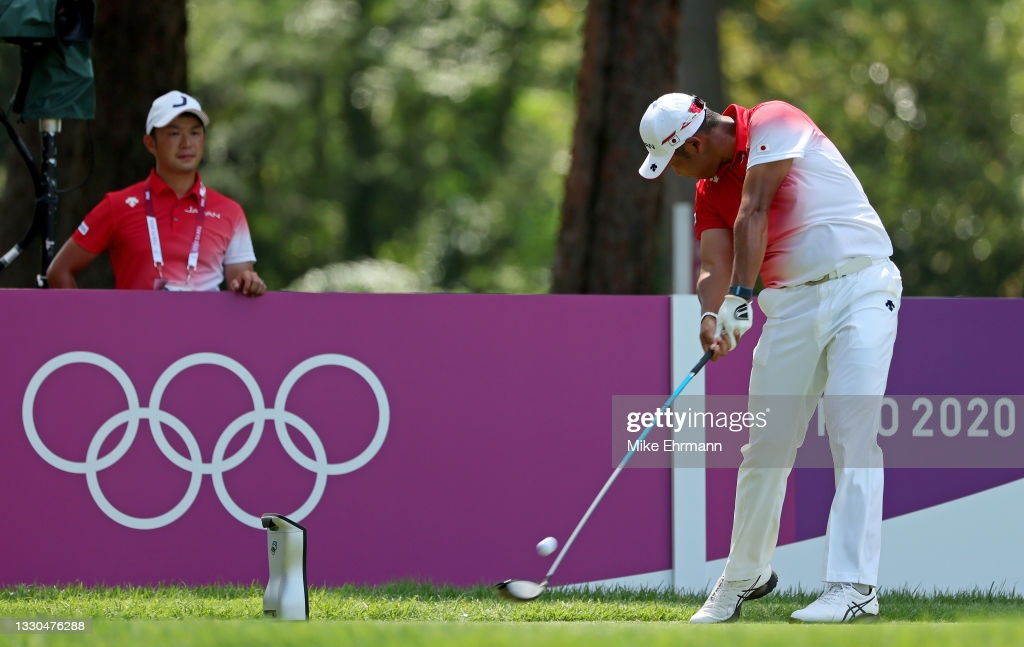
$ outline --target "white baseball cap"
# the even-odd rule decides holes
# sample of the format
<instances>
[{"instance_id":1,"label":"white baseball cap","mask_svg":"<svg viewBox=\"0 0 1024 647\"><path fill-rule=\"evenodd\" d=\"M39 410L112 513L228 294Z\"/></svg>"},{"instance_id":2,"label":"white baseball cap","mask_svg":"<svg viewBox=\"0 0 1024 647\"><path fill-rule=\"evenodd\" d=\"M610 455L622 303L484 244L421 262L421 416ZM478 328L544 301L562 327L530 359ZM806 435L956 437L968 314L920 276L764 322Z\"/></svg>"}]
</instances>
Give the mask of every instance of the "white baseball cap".
<instances>
[{"instance_id":1,"label":"white baseball cap","mask_svg":"<svg viewBox=\"0 0 1024 647\"><path fill-rule=\"evenodd\" d=\"M638 173L646 179L654 179L660 176L668 166L674 153L689 137L693 136L704 122L706 111L704 102L696 96L678 93L671 93L660 97L650 104L641 121L639 129L640 134L648 151L648 155Z\"/></svg>"},{"instance_id":2,"label":"white baseball cap","mask_svg":"<svg viewBox=\"0 0 1024 647\"><path fill-rule=\"evenodd\" d=\"M200 104L194 97L179 91L171 91L157 98L153 102L146 121L146 134L151 133L154 128L164 127L181 114L188 113L196 115L202 122L205 127L209 125L209 117L202 109Z\"/></svg>"}]
</instances>

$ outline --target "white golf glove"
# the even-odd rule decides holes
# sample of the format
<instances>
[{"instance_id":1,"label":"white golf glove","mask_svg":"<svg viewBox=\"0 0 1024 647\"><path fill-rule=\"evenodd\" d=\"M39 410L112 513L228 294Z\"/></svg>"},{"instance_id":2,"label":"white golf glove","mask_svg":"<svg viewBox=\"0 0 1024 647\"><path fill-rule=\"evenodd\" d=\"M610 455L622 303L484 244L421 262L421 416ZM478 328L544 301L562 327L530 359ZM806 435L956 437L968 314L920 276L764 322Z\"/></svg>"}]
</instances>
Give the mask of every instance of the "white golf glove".
<instances>
[{"instance_id":1,"label":"white golf glove","mask_svg":"<svg viewBox=\"0 0 1024 647\"><path fill-rule=\"evenodd\" d=\"M717 315L719 334L724 330L730 343L729 349L735 348L743 334L747 332L752 326L751 303L745 299L731 294L726 295Z\"/></svg>"}]
</instances>

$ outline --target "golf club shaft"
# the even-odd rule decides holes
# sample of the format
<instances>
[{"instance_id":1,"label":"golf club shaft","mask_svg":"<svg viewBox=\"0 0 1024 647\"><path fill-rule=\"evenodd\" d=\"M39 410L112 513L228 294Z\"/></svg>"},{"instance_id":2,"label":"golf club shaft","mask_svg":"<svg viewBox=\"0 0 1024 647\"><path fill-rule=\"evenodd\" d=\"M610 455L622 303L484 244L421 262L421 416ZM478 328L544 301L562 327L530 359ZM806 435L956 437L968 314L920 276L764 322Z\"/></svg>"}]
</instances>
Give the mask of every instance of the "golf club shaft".
<instances>
[{"instance_id":1,"label":"golf club shaft","mask_svg":"<svg viewBox=\"0 0 1024 647\"><path fill-rule=\"evenodd\" d=\"M622 459L593 501L563 546L540 586L545 586L558 567L564 556L589 518L596 507L624 468L635 452L632 448ZM679 385L662 407L662 409L669 407L696 375L712 357L714 353L710 348L701 358ZM654 425L652 422L637 439L636 446L650 433Z\"/></svg>"}]
</instances>

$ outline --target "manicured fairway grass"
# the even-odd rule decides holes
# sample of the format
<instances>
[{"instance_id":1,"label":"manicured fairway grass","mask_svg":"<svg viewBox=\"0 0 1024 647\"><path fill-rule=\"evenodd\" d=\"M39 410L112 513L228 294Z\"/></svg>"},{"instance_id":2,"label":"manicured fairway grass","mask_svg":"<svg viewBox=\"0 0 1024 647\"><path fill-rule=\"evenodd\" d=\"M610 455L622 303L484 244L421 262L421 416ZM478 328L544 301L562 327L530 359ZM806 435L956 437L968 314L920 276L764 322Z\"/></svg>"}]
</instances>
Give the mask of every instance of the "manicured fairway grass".
<instances>
[{"instance_id":1,"label":"manicured fairway grass","mask_svg":"<svg viewBox=\"0 0 1024 647\"><path fill-rule=\"evenodd\" d=\"M866 626L809 626L788 624L788 614L812 600L816 593L784 593L746 604L740 622L710 627L689 625L685 622L703 601L703 594L681 596L660 591L603 590L594 592L550 591L532 603L513 603L497 598L490 587L463 589L406 583L377 587L312 588L310 592L310 622L287 622L262 619L262 586L108 588L19 586L0 590L0 617L41 618L93 618L92 635L0 635L0 645L144 645L151 647L178 645L430 645L464 647L479 645L751 645L904 645L914 647L941 645L1024 645L1024 597L1015 592L979 591L929 595L907 591L882 592L882 621Z\"/></svg>"}]
</instances>

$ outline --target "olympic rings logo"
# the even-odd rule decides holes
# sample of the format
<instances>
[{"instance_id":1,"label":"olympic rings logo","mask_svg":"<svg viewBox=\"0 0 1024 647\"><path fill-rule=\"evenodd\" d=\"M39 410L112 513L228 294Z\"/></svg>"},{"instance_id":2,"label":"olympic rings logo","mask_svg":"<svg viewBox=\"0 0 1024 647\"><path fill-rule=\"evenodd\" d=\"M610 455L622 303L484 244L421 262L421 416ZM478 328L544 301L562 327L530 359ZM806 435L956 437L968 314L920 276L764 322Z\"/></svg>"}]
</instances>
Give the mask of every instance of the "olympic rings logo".
<instances>
[{"instance_id":1,"label":"olympic rings logo","mask_svg":"<svg viewBox=\"0 0 1024 647\"><path fill-rule=\"evenodd\" d=\"M219 500L228 513L246 526L262 529L260 516L249 513L236 504L226 489L224 474L243 463L256 449L267 421L273 421L280 444L293 461L316 475L312 492L301 506L286 516L300 522L316 508L325 490L327 477L353 472L372 460L385 442L390 420L390 407L383 384L365 364L349 356L337 354L321 354L302 361L287 374L278 390L271 408L266 408L260 387L251 373L239 362L221 354L204 352L188 355L171 364L155 382L148 406L142 407L133 383L121 367L103 355L84 351L73 351L54 357L37 370L28 384L23 401L22 416L28 440L41 458L54 467L65 472L85 475L89 490L97 506L113 521L130 528L146 530L161 528L181 518L197 498L204 474L210 475ZM89 443L84 461L72 461L57 455L41 439L34 420L34 406L40 387L51 374L63 367L79 363L92 365L105 370L120 384L127 398L128 409L112 416L101 425ZM303 419L287 410L287 399L296 382L309 371L324 366L336 366L352 370L370 386L378 408L378 423L371 441L361 453L348 460L335 463L328 462L324 446L314 429ZM97 474L118 462L132 448L141 420L147 420L156 445L170 462L192 475L183 498L167 512L151 517L135 517L118 510L101 490ZM181 420L160 408L161 400L169 383L185 369L205 364L219 366L235 374L249 391L254 408L232 420L219 436L210 462L204 462L197 439ZM306 456L292 441L288 432L289 426L300 432L312 448L313 458ZM181 455L168 441L162 425L167 425L184 443L188 456ZM225 455L232 440L249 425L249 437L231 457ZM107 439L123 425L125 429L122 439L103 456L99 453Z\"/></svg>"}]
</instances>

